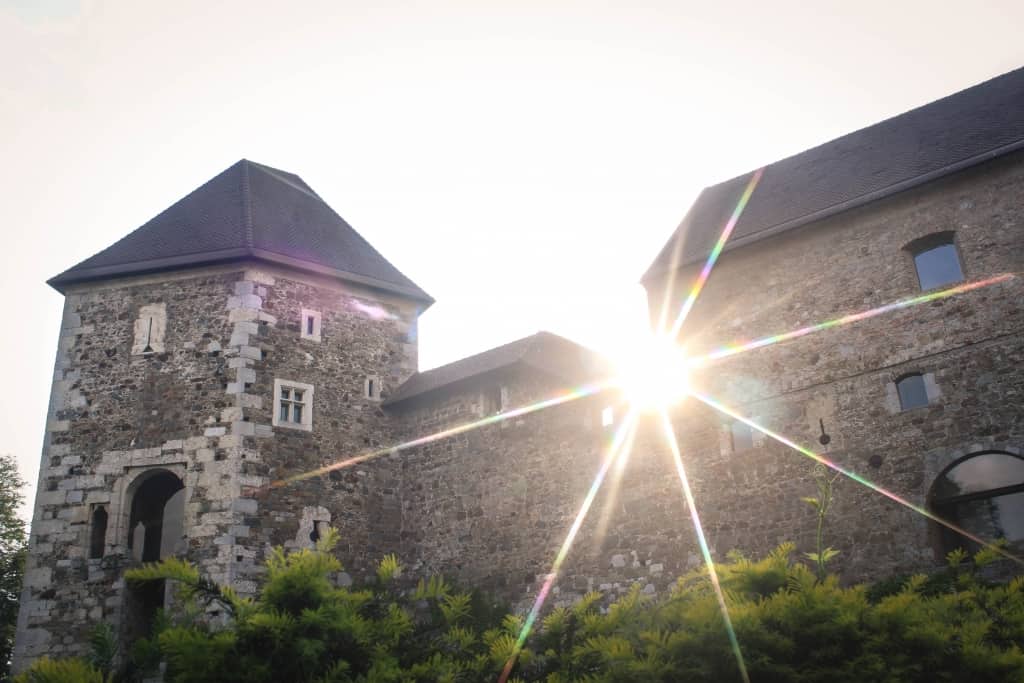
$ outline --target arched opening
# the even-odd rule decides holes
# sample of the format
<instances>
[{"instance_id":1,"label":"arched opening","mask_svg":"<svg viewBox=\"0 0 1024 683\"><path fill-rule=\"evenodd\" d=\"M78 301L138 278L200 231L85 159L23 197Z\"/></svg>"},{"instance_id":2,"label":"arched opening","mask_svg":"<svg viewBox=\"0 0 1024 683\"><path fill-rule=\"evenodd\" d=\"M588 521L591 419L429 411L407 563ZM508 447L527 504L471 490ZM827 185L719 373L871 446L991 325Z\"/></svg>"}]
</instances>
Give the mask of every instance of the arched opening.
<instances>
[{"instance_id":1,"label":"arched opening","mask_svg":"<svg viewBox=\"0 0 1024 683\"><path fill-rule=\"evenodd\" d=\"M153 562L175 553L182 534L182 517L184 501L184 485L177 476L167 470L161 470L149 476L136 488L131 501L128 544L134 559L145 562Z\"/></svg>"},{"instance_id":2,"label":"arched opening","mask_svg":"<svg viewBox=\"0 0 1024 683\"><path fill-rule=\"evenodd\" d=\"M938 477L932 487L930 505L937 515L987 542L1004 539L1017 548L1024 546L1024 459L1006 452L990 451L969 455L955 462ZM938 547L942 556L955 549L960 548L973 552L979 549L978 544L946 527L937 527Z\"/></svg>"},{"instance_id":3,"label":"arched opening","mask_svg":"<svg viewBox=\"0 0 1024 683\"><path fill-rule=\"evenodd\" d=\"M90 535L90 540L89 559L96 559L104 557L108 519L108 515L104 506L96 506L92 513Z\"/></svg>"},{"instance_id":4,"label":"arched opening","mask_svg":"<svg viewBox=\"0 0 1024 683\"><path fill-rule=\"evenodd\" d=\"M127 541L133 560L145 562L154 562L182 551L184 501L186 492L180 478L171 472L163 469L145 473L136 480L132 487ZM125 606L124 630L125 642L129 643L142 637L150 637L157 612L165 606L165 581L128 584Z\"/></svg>"}]
</instances>

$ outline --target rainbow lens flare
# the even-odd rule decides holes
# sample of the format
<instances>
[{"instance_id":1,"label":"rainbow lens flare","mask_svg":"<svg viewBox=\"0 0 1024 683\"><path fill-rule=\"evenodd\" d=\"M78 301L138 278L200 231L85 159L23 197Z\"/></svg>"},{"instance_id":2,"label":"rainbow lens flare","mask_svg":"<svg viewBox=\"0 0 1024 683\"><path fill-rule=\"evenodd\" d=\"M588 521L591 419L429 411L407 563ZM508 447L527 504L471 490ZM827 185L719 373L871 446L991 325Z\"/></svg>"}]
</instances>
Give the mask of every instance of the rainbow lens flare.
<instances>
[{"instance_id":1,"label":"rainbow lens flare","mask_svg":"<svg viewBox=\"0 0 1024 683\"><path fill-rule=\"evenodd\" d=\"M381 456L406 450L524 415L593 395L613 385L612 381L603 381L582 386L564 394L458 426L429 435L346 459L271 483L268 488L276 488L365 462Z\"/></svg>"},{"instance_id":2,"label":"rainbow lens flare","mask_svg":"<svg viewBox=\"0 0 1024 683\"><path fill-rule=\"evenodd\" d=\"M987 279L962 284L945 289L897 301L857 313L851 314L784 333L774 335L747 342L723 346L705 355L688 359L692 368L716 360L801 337L820 331L864 320L897 310L951 297L955 295L1008 281L1015 276L1011 273L1005 273Z\"/></svg>"},{"instance_id":3,"label":"rainbow lens flare","mask_svg":"<svg viewBox=\"0 0 1024 683\"><path fill-rule=\"evenodd\" d=\"M671 340L676 338L708 279L712 270L724 247L764 173L764 167L754 172L717 241L707 258L704 266L685 300L668 336Z\"/></svg>"},{"instance_id":4,"label":"rainbow lens flare","mask_svg":"<svg viewBox=\"0 0 1024 683\"><path fill-rule=\"evenodd\" d=\"M1024 565L1024 560L948 521L943 519L923 508L820 455L769 429L741 415L734 410L707 396L693 391L691 395L712 408L744 424L814 460L905 507L953 531L983 547L989 548L1000 555L1019 564Z\"/></svg>"},{"instance_id":5,"label":"rainbow lens flare","mask_svg":"<svg viewBox=\"0 0 1024 683\"><path fill-rule=\"evenodd\" d=\"M722 614L730 644L737 661L742 680L746 683L750 683L749 675L728 610L725 598L703 529L689 482L686 474L676 436L667 412L662 411L661 416L666 438L669 444L676 469L697 537L699 546Z\"/></svg>"},{"instance_id":6,"label":"rainbow lens flare","mask_svg":"<svg viewBox=\"0 0 1024 683\"><path fill-rule=\"evenodd\" d=\"M574 520L557 554L551 570L548 574L520 631L513 650L498 679L498 683L506 683L550 591L583 523L592 504L601 487L606 476L623 451L623 446L627 441L627 436L633 431L637 417L636 412L631 410L626 416L614 434L606 456L594 479Z\"/></svg>"}]
</instances>

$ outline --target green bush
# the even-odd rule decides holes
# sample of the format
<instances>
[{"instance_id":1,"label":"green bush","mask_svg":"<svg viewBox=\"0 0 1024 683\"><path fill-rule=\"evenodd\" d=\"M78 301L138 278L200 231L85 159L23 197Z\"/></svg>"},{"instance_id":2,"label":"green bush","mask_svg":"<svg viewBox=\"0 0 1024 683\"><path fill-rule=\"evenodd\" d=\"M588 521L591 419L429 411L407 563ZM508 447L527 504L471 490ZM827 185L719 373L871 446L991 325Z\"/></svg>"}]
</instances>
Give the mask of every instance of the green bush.
<instances>
[{"instance_id":1,"label":"green bush","mask_svg":"<svg viewBox=\"0 0 1024 683\"><path fill-rule=\"evenodd\" d=\"M341 567L330 551L335 538L332 532L314 549L285 554L277 550L268 562L268 579L257 598L246 600L203 579L192 566L174 559L128 573L129 581L174 579L182 610L159 619L154 639L136 648L150 664L164 661L167 681L283 681L364 682L494 681L514 649L523 619L510 615L488 618L473 595L455 591L440 577L421 581L415 590L401 590L394 580L402 570L394 556L382 560L374 586L356 589L334 587L329 577ZM875 588L841 586L835 576L820 574L821 563L814 561L811 568L793 560L793 547L786 544L758 562L734 555L717 569L750 679L756 683L992 681L1024 681L1024 578L989 586L978 579L978 569L996 556L988 551L967 562L964 553L952 553L948 569L934 577L914 576L878 583ZM741 679L714 590L704 570L681 577L672 590L659 597L643 595L637 586L609 604L599 593L588 594L574 606L551 609L518 657L515 673L520 681L689 682L722 683ZM213 626L203 614L214 602L230 615L227 625ZM71 678L27 678L31 681L63 681Z\"/></svg>"},{"instance_id":2,"label":"green bush","mask_svg":"<svg viewBox=\"0 0 1024 683\"><path fill-rule=\"evenodd\" d=\"M111 679L107 677L90 663L80 659L53 660L43 657L33 663L31 667L13 679L17 683L109 683Z\"/></svg>"}]
</instances>

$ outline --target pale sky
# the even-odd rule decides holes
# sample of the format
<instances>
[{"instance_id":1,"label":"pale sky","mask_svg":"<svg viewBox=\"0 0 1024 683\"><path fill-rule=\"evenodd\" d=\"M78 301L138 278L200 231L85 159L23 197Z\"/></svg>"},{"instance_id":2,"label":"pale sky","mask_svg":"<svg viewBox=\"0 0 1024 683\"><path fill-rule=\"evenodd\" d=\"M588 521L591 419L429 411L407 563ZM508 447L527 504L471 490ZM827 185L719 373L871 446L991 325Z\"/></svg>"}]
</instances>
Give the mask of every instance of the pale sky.
<instances>
[{"instance_id":1,"label":"pale sky","mask_svg":"<svg viewBox=\"0 0 1024 683\"><path fill-rule=\"evenodd\" d=\"M292 2L0 0L0 222L6 242L6 265L0 273L7 320L0 350L7 387L0 395L0 452L16 454L34 495L62 302L45 280L112 243L241 157L298 173L383 254L438 301L420 320L421 370L545 329L614 354L645 326L644 296L637 281L701 188L1024 65L1024 3L1018 1L958 3L888 0L877 2L564 2L560 1Z\"/></svg>"}]
</instances>

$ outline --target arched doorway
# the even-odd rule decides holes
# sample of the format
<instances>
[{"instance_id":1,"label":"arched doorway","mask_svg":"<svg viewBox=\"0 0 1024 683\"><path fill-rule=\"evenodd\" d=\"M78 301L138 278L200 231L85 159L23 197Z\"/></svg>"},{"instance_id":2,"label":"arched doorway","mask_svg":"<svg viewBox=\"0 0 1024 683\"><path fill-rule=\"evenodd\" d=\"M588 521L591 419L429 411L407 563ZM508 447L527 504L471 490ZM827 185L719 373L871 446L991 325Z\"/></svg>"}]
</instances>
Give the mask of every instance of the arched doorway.
<instances>
[{"instance_id":1,"label":"arched doorway","mask_svg":"<svg viewBox=\"0 0 1024 683\"><path fill-rule=\"evenodd\" d=\"M130 510L128 545L134 560L145 562L153 562L176 553L182 536L182 519L185 493L182 481L174 474L166 470L158 470L148 474L133 491Z\"/></svg>"},{"instance_id":2,"label":"arched doorway","mask_svg":"<svg viewBox=\"0 0 1024 683\"><path fill-rule=\"evenodd\" d=\"M183 552L183 516L186 491L180 478L169 470L158 469L139 474L129 489L129 518L127 543L132 559L138 562L154 562ZM126 592L124 630L124 642L129 643L139 638L151 635L153 623L158 611L164 607L166 588L163 580L138 584L129 584Z\"/></svg>"},{"instance_id":3,"label":"arched doorway","mask_svg":"<svg viewBox=\"0 0 1024 683\"><path fill-rule=\"evenodd\" d=\"M1017 548L1024 546L1024 458L1003 451L986 451L969 455L955 462L937 477L932 487L929 503L937 515L985 541L1004 539ZM978 544L948 528L937 526L937 549L942 556L958 547L973 552L979 549Z\"/></svg>"}]
</instances>

